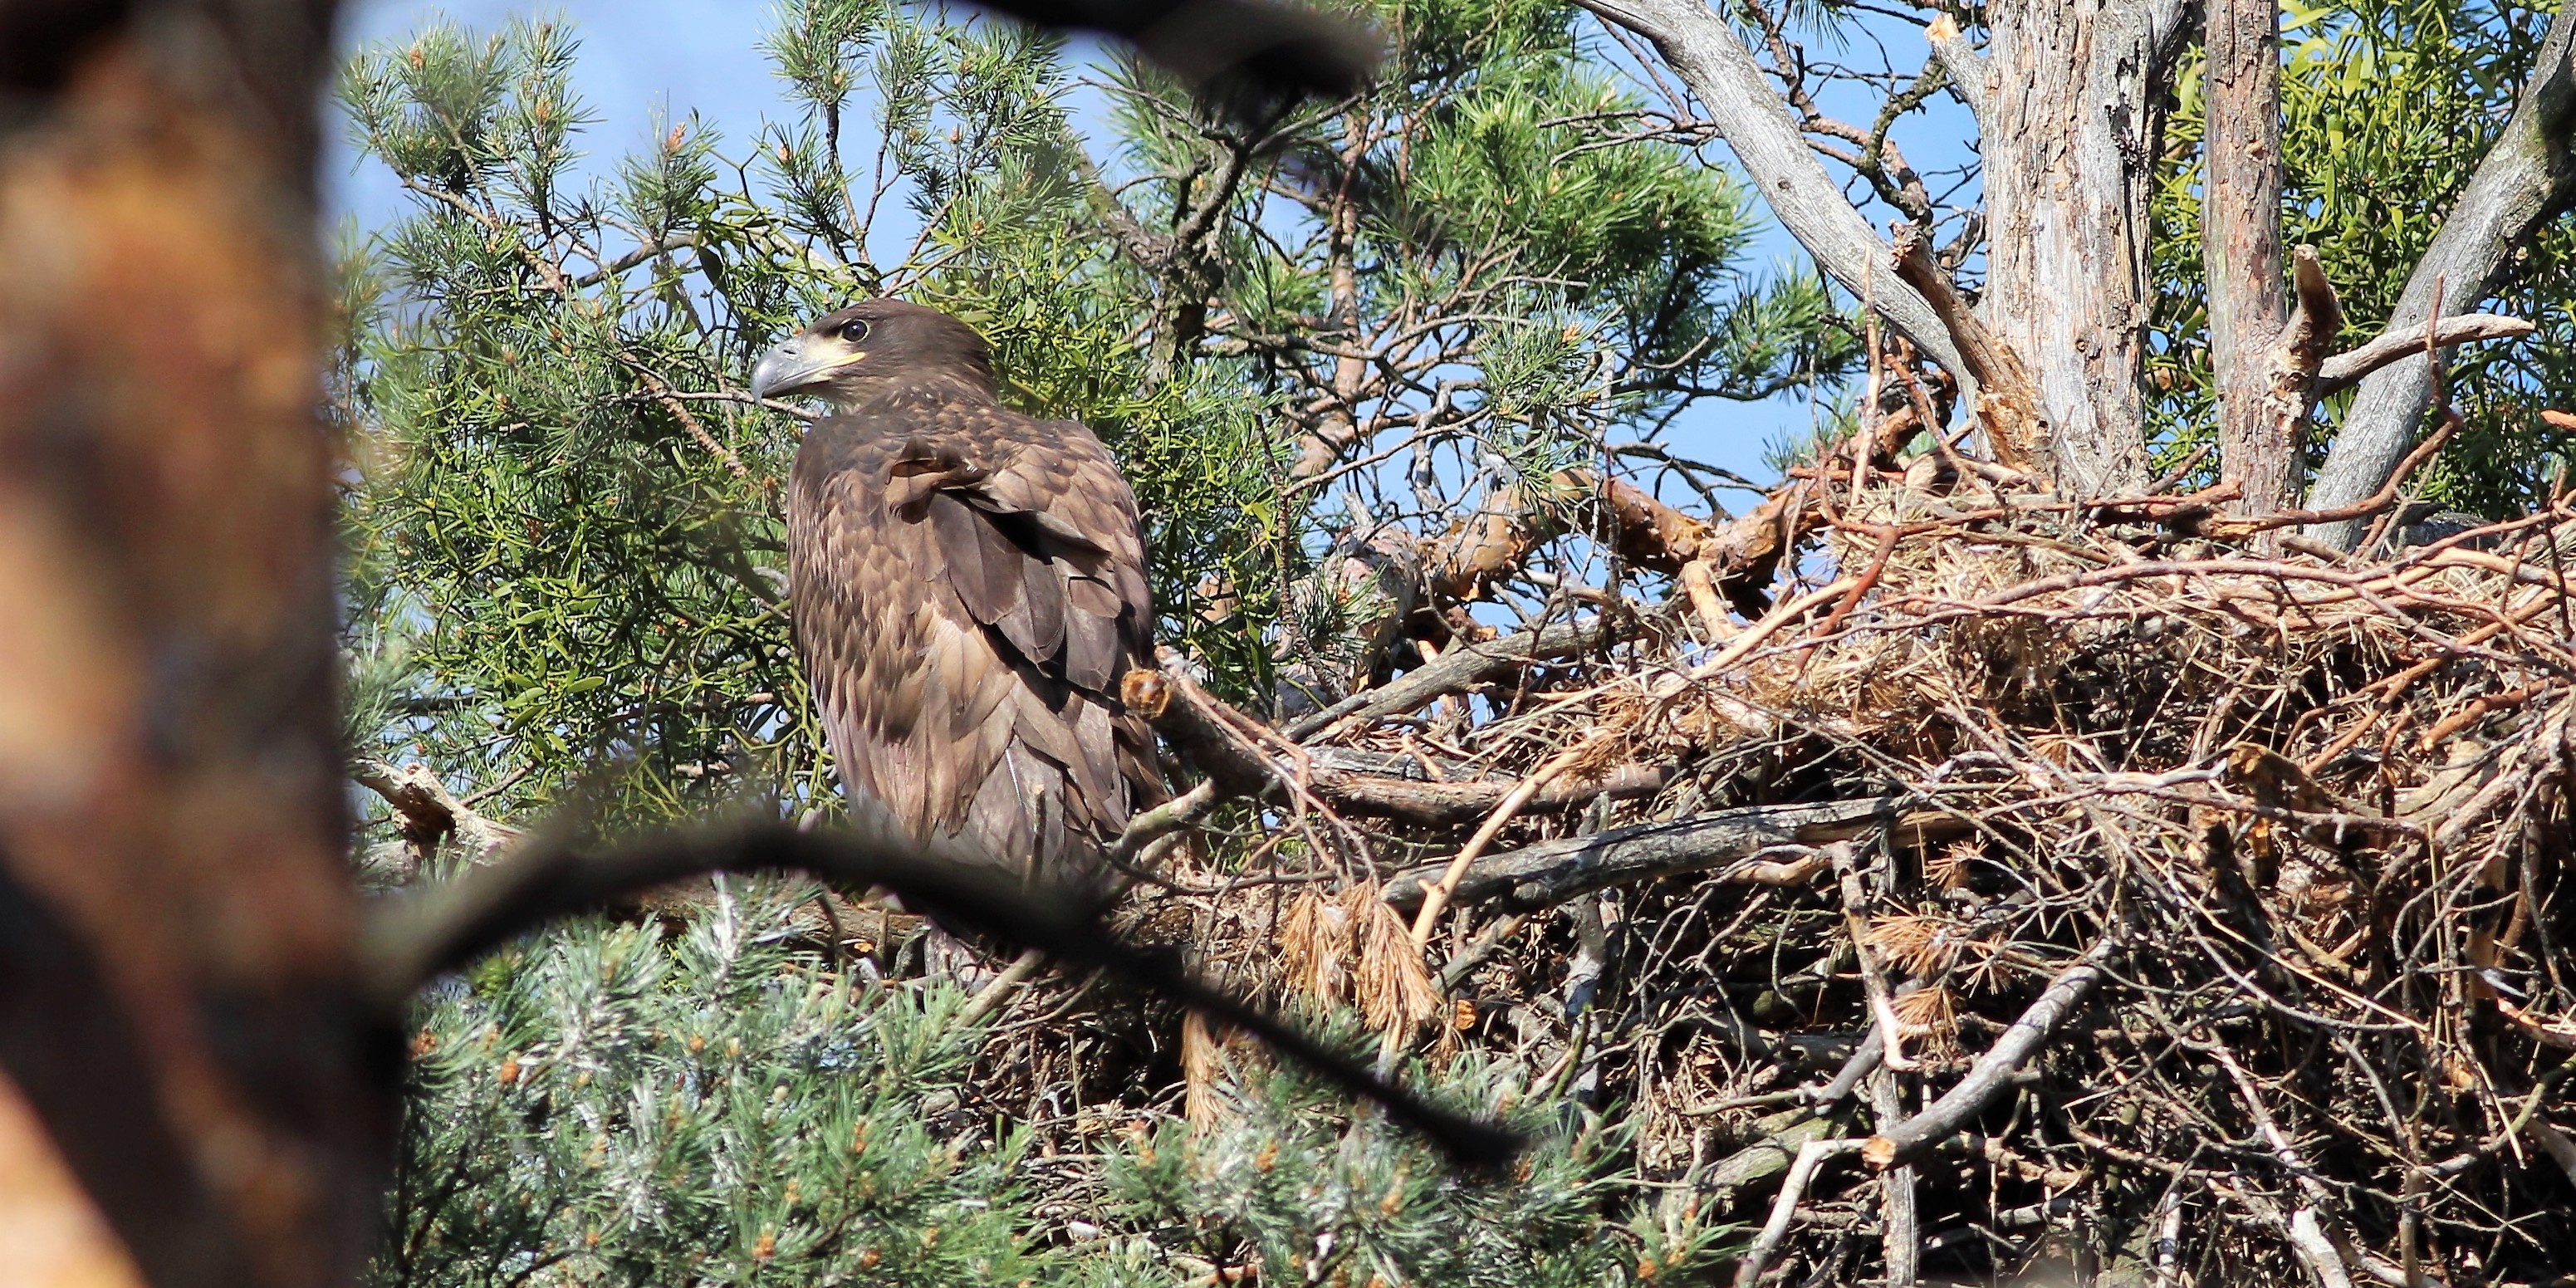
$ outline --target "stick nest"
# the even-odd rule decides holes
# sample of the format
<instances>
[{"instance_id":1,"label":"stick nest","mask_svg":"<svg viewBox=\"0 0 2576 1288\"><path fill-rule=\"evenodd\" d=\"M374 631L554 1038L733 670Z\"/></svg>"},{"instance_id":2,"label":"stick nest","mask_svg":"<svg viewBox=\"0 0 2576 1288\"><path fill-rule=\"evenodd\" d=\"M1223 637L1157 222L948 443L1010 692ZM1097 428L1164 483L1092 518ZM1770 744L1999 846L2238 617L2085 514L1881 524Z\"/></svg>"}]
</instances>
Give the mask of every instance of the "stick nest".
<instances>
[{"instance_id":1,"label":"stick nest","mask_svg":"<svg viewBox=\"0 0 2576 1288\"><path fill-rule=\"evenodd\" d=\"M1792 1283L2031 1276L2050 1282L2544 1283L2576 1265L2576 1110L2561 1093L2576 1057L2569 858L2576 511L2561 507L2366 562L2210 514L2186 497L2090 509L1969 488L1936 496L1895 481L1807 491L1825 549L1755 618L1594 601L1608 646L1531 665L1480 672L1422 708L1333 723L1301 742L1227 725L1277 782L1258 816L1235 813L1254 858L1218 870L1181 852L1163 866L1145 906L1179 916L1212 969L1281 997L1353 1005L1398 1048L1430 1057L1474 1045L1513 1055L1547 1085L1634 1119L1641 1164L1765 1233L1746 1270ZM1476 807L1438 816L1365 803L1435 789ZM2017 1061L1996 1058L2032 1023L2045 1030ZM1910 1227L1920 1269L1890 1264Z\"/></svg>"}]
</instances>

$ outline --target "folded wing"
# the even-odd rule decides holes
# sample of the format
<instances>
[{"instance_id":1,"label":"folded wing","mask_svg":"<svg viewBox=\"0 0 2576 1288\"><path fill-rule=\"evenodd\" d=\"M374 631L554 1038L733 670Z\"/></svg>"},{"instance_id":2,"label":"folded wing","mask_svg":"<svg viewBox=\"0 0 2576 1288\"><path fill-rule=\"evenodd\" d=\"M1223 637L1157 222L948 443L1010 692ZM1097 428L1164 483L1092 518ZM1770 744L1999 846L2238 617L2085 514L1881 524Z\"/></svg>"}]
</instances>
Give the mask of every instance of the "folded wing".
<instances>
[{"instance_id":1,"label":"folded wing","mask_svg":"<svg viewBox=\"0 0 2576 1288\"><path fill-rule=\"evenodd\" d=\"M799 456L790 502L791 568L797 638L856 818L897 828L904 836L1044 879L1083 880L1136 807L1161 795L1148 729L1117 702L1118 679L1147 658L1151 616L1135 500L1104 446L1080 424L1036 421L993 406L938 407L907 426L837 417L816 426Z\"/></svg>"}]
</instances>

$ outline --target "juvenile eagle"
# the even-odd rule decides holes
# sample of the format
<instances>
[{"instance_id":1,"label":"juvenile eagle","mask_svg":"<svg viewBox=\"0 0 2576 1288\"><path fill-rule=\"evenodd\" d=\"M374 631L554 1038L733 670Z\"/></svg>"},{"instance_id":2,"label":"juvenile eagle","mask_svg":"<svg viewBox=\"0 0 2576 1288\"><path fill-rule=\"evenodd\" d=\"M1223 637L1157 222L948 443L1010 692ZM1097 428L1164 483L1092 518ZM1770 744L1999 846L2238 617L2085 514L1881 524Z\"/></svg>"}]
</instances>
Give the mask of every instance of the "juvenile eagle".
<instances>
[{"instance_id":1,"label":"juvenile eagle","mask_svg":"<svg viewBox=\"0 0 2576 1288\"><path fill-rule=\"evenodd\" d=\"M1120 678L1149 659L1150 610L1136 500L1101 441L1078 421L1040 421L999 405L990 349L970 326L929 307L876 298L817 318L764 356L751 379L756 396L813 395L832 409L809 429L793 466L787 518L793 631L856 822L963 859L997 865L1030 881L1078 886L1097 874L1097 860L1137 807L1161 795L1149 728L1119 701Z\"/></svg>"}]
</instances>

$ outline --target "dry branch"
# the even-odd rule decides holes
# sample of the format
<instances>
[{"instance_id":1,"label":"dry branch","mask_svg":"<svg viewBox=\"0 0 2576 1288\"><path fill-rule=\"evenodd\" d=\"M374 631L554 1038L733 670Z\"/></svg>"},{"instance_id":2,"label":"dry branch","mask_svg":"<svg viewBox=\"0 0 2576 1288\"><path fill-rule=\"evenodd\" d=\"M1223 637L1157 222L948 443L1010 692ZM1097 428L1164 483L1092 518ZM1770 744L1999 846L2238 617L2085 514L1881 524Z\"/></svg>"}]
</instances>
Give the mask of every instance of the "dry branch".
<instances>
[{"instance_id":1,"label":"dry branch","mask_svg":"<svg viewBox=\"0 0 2576 1288\"><path fill-rule=\"evenodd\" d=\"M397 828L413 855L413 872L433 858L438 847L451 839L458 843L469 862L484 862L526 834L523 829L494 820L455 797L428 766L415 764L398 767L371 757L357 759L350 769L353 780L381 797L394 812Z\"/></svg>"},{"instance_id":2,"label":"dry branch","mask_svg":"<svg viewBox=\"0 0 2576 1288\"><path fill-rule=\"evenodd\" d=\"M1600 648L1619 637L1612 624L1598 617L1577 622L1554 623L1490 640L1462 645L1381 687L1359 693L1287 725L1283 731L1289 738L1305 741L1343 719L1363 724L1407 713L1444 696L1460 693L1512 669L1571 657Z\"/></svg>"},{"instance_id":3,"label":"dry branch","mask_svg":"<svg viewBox=\"0 0 2576 1288\"><path fill-rule=\"evenodd\" d=\"M1852 1139L1811 1140L1800 1146L1768 1219L1738 1268L1735 1288L1753 1288L1761 1282L1790 1230L1797 1206L1815 1174L1825 1161L1861 1150L1863 1142Z\"/></svg>"},{"instance_id":4,"label":"dry branch","mask_svg":"<svg viewBox=\"0 0 2576 1288\"><path fill-rule=\"evenodd\" d=\"M1387 818L1429 826L1462 824L1494 812L1516 784L1512 781L1492 780L1434 782L1330 768L1330 756L1319 756L1313 783L1316 794L1342 812ZM1663 786L1664 772L1655 766L1629 764L1592 777L1550 783L1533 793L1520 809L1526 813L1560 813L1587 805L1597 799L1628 800L1651 796Z\"/></svg>"},{"instance_id":5,"label":"dry branch","mask_svg":"<svg viewBox=\"0 0 2576 1288\"><path fill-rule=\"evenodd\" d=\"M1461 904L1494 901L1514 911L1547 907L1612 885L1670 875L1717 870L1784 847L1816 846L1855 836L1873 827L1899 821L1906 799L1890 797L1809 805L1762 806L1610 830L1591 836L1549 841L1476 860L1457 883L1450 897ZM1427 885L1441 877L1445 863L1410 870L1386 883L1385 899L1399 908L1417 908ZM1938 828L1946 819L1906 818L1899 825Z\"/></svg>"},{"instance_id":6,"label":"dry branch","mask_svg":"<svg viewBox=\"0 0 2576 1288\"><path fill-rule=\"evenodd\" d=\"M1239 796L1261 796L1278 787L1303 790L1340 812L1393 818L1426 825L1458 823L1486 816L1521 789L1528 780L1429 781L1410 776L1348 767L1340 762L1384 763L1328 749L1285 755L1286 739L1271 733L1267 749L1260 722L1198 688L1180 670L1131 672L1122 685L1128 704L1145 716L1222 791ZM1514 809L1555 814L1603 798L1622 800L1653 794L1663 783L1661 770L1631 763L1531 787Z\"/></svg>"},{"instance_id":7,"label":"dry branch","mask_svg":"<svg viewBox=\"0 0 2576 1288\"><path fill-rule=\"evenodd\" d=\"M2420 326L2401 332L2386 332L2360 347L2325 359L2318 369L2313 393L2321 398L2351 386L2383 367L2426 352L2426 335ZM2436 348L2490 340L2517 338L2535 333L2538 325L2528 320L2484 313L2448 316L2438 322L2432 340Z\"/></svg>"},{"instance_id":8,"label":"dry branch","mask_svg":"<svg viewBox=\"0 0 2576 1288\"><path fill-rule=\"evenodd\" d=\"M1898 275L1923 295L1946 328L1979 390L1971 402L1999 464L2017 471L2047 476L2051 473L2047 420L2039 390L2022 359L1983 323L1932 258L1928 240L1917 227L1908 224L1897 232L1892 263Z\"/></svg>"},{"instance_id":9,"label":"dry branch","mask_svg":"<svg viewBox=\"0 0 2576 1288\"><path fill-rule=\"evenodd\" d=\"M1918 1114L1869 1139L1863 1149L1865 1161L1882 1170L1912 1162L1965 1127L2010 1084L2012 1077L2040 1050L2058 1024L2101 978L2104 965L2116 948L2116 940L2105 937L2074 964L2058 974L2049 985L1951 1090Z\"/></svg>"}]
</instances>

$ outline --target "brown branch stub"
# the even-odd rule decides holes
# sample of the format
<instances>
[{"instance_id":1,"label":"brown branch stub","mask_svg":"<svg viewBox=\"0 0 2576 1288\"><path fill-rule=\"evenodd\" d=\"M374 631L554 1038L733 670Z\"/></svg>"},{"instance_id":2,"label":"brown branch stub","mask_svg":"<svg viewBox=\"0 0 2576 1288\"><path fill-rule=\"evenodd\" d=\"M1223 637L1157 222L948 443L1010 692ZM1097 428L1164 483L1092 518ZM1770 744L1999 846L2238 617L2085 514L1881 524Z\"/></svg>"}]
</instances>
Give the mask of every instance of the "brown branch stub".
<instances>
[{"instance_id":1,"label":"brown branch stub","mask_svg":"<svg viewBox=\"0 0 2576 1288\"><path fill-rule=\"evenodd\" d=\"M527 833L522 829L490 819L455 797L432 770L420 763L397 767L380 759L364 756L351 765L351 778L383 799L394 813L397 827L412 854L412 876L435 855L439 846L452 838L462 847L469 862L484 863Z\"/></svg>"},{"instance_id":2,"label":"brown branch stub","mask_svg":"<svg viewBox=\"0 0 2576 1288\"><path fill-rule=\"evenodd\" d=\"M2239 355L2220 391L2222 477L2243 489L2235 508L2245 514L2270 515L2290 508L2301 490L2301 457L2317 396L2317 378L2342 320L2341 304L2313 246L2300 245L2291 253L2292 303L2274 338L2260 349Z\"/></svg>"},{"instance_id":3,"label":"brown branch stub","mask_svg":"<svg viewBox=\"0 0 2576 1288\"><path fill-rule=\"evenodd\" d=\"M2343 312L2338 293L2325 274L2317 248L2303 244L2294 248L2291 255L2292 308L2277 345L2278 363L2304 381L2315 381L2326 363L2327 351L2342 326Z\"/></svg>"},{"instance_id":4,"label":"brown branch stub","mask_svg":"<svg viewBox=\"0 0 2576 1288\"><path fill-rule=\"evenodd\" d=\"M1895 233L1894 266L1897 274L1927 300L1947 330L1978 388L1972 404L1998 463L2018 471L2044 476L2050 475L2046 417L2037 386L2019 355L1983 324L1932 257L1928 238L1914 225L1900 225Z\"/></svg>"},{"instance_id":5,"label":"brown branch stub","mask_svg":"<svg viewBox=\"0 0 2576 1288\"><path fill-rule=\"evenodd\" d=\"M1121 684L1123 702L1144 717L1223 792L1238 796L1256 796L1286 779L1241 729L1252 720L1201 689L1176 669L1156 670L1139 669L1128 672Z\"/></svg>"}]
</instances>

